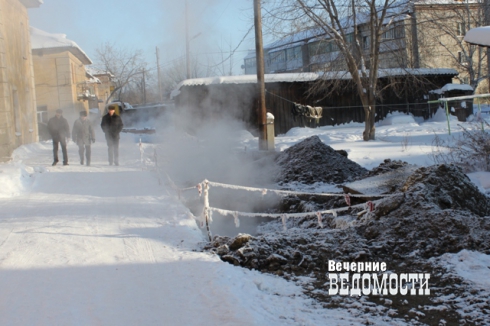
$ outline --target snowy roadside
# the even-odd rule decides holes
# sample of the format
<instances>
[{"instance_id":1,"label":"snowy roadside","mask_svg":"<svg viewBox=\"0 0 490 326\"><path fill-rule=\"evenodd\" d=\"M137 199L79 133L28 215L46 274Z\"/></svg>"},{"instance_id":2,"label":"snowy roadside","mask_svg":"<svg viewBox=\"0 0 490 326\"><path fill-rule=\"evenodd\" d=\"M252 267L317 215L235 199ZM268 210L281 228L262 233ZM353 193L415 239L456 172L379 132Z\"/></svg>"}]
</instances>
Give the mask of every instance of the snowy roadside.
<instances>
[{"instance_id":1,"label":"snowy roadside","mask_svg":"<svg viewBox=\"0 0 490 326\"><path fill-rule=\"evenodd\" d=\"M51 167L51 144L45 143L24 146L16 150L13 162L1 165L1 182L12 190L2 190L0 228L0 325L51 325L55 324L146 325L177 324L186 325L320 325L334 320L337 325L359 324L363 320L352 316L346 311L325 309L303 296L301 288L281 278L231 266L212 254L195 252L203 238L193 219L189 219L188 210L178 202L176 196L158 183L153 172L142 170L138 145L128 138L121 146L121 167L107 166L105 144L98 142L93 147L92 167L76 165L76 147L72 142L69 146L70 165ZM389 325L379 320L380 325Z\"/></svg>"},{"instance_id":2,"label":"snowy roadside","mask_svg":"<svg viewBox=\"0 0 490 326\"><path fill-rule=\"evenodd\" d=\"M72 142L69 146L70 167L51 167L51 143L41 143L24 146L16 150L13 162L0 165L0 205L4 214L0 218L0 285L4 290L0 300L0 324L30 325L75 324L128 325L132 324L247 325L357 325L369 323L377 325L420 325L416 318L421 313L430 314L434 306L423 306L410 312L412 318L394 315L389 305L395 301L385 297L375 306L364 297L351 299L345 309L325 307L310 297L304 296L305 290L321 295L321 290L311 289L312 277L298 277L297 285L280 277L223 263L216 255L198 252L206 238L189 216L189 210L178 201L176 194L163 183L159 186L160 177L152 171L154 144L143 144L144 157L140 157L140 149L134 136L123 135L120 167L107 166L105 142L96 142L91 167L77 165L76 147ZM360 126L353 124L338 127L296 128L277 138L277 148L283 150L312 135L318 135L323 142L348 152L351 159L369 169L378 165L387 157L427 166L433 132L445 135L447 124L443 120L417 124L395 116L389 124L378 127L379 140L367 144L360 139ZM447 271L456 283L448 284L447 291L458 290L458 295L441 296L440 313L444 314L457 309L460 315L485 312L487 301L481 301L486 292L474 284L477 278L487 278L488 255L478 252L460 253L442 255L441 260L430 262ZM221 159L219 150L209 151L203 138L192 138L192 152L180 162L171 161L177 148L169 147L158 159L178 167L187 175L201 179L214 177L201 168L209 165L217 175L229 174L236 177L247 168L242 161ZM230 145L252 152L258 140L243 132L230 143L219 143L221 151L230 152ZM331 192L333 187L326 184L303 185L292 183L292 189ZM482 189L488 188L488 172L474 175L473 181ZM282 242L286 235L278 224L276 238ZM464 268L479 266L470 278ZM452 130L457 130L456 122L452 121ZM196 152L206 156L193 157ZM408 146L403 145L408 136Z\"/></svg>"}]
</instances>

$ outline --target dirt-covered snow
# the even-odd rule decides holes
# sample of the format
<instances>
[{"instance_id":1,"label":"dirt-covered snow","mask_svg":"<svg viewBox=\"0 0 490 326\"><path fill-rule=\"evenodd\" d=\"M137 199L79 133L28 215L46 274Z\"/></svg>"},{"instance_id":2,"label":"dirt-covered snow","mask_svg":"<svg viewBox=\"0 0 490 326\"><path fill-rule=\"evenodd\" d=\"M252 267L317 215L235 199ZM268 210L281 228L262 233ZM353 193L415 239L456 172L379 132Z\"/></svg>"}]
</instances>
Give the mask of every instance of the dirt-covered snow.
<instances>
[{"instance_id":1,"label":"dirt-covered snow","mask_svg":"<svg viewBox=\"0 0 490 326\"><path fill-rule=\"evenodd\" d=\"M490 201L458 167L450 165L433 165L426 167L415 168L402 161L386 160L369 172L325 144L318 137L312 136L284 151L276 160L281 169L277 181L282 188L288 189L288 182L314 183L318 181L339 184L368 177L410 172L400 178L393 177L390 197L375 200L375 212L361 212L363 208L354 208L334 214L322 214L322 229L315 215L315 211L347 206L343 197L334 197L326 199L317 196L286 196L276 210L282 212L312 212L312 216L298 219L287 219L285 231L281 219L261 225L257 236L242 234L234 238L218 236L204 248L218 254L223 260L235 265L281 276L302 286L307 294L323 303L325 307L345 308L355 315L375 316L396 324L425 325L487 325L490 312L490 292L484 284L468 283L446 262L459 253L466 252L468 257L477 253L490 255ZM329 296L328 260L340 262L385 262L390 273L430 273L431 296L396 295L388 296ZM481 267L490 277L490 265ZM351 204L358 204L364 200L358 199Z\"/></svg>"}]
</instances>

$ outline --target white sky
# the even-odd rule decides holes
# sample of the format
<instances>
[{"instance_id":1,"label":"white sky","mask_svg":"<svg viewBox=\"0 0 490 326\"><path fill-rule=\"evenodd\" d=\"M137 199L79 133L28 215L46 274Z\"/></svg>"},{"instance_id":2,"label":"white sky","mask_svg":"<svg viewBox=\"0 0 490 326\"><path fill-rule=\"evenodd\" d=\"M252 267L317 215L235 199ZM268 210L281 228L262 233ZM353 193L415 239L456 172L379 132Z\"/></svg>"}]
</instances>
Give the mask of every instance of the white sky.
<instances>
[{"instance_id":1,"label":"white sky","mask_svg":"<svg viewBox=\"0 0 490 326\"><path fill-rule=\"evenodd\" d=\"M67 38L77 43L94 62L95 58L95 49L105 42L113 42L122 48L141 49L145 54L150 67L156 67L155 46L160 48L160 63L165 65L185 54L185 1L165 0L126 1L110 0L99 1L95 0L45 0L39 8L29 9L30 25L48 32L66 34ZM191 53L203 58L202 64L211 64L218 63L222 56L227 57L231 49L236 48L253 23L253 2L248 0L188 0L189 14L189 37L202 33L191 41ZM243 61L248 49L254 48L254 35L253 29L233 57L233 74L241 74Z\"/></svg>"},{"instance_id":2,"label":"white sky","mask_svg":"<svg viewBox=\"0 0 490 326\"><path fill-rule=\"evenodd\" d=\"M92 163L90 167L78 165L77 145L71 142L68 146L70 165L51 167L52 146L49 141L22 146L17 149L11 162L0 164L0 205L2 212L0 219L0 325L318 325L325 324L352 325L362 324L365 320L345 311L323 309L301 294L301 288L281 278L232 266L207 253L194 251L205 238L186 207L180 203L174 191L165 184L159 185L157 175L148 169L154 145L144 143L142 153L135 137L122 133L120 167L108 166L106 145L98 129L97 142L93 145ZM364 125L355 123L335 127L295 128L276 138L276 149L281 151L309 136L318 135L322 141L336 149L346 149L350 159L369 169L389 158L423 166L432 164L429 155L434 134L448 139L446 116L439 112L432 121L417 123L412 117L394 114L377 125L377 141L363 142L361 136ZM455 272L474 284L476 288L488 288L488 267L490 256L465 250L457 254L447 254L442 257ZM257 150L258 140L246 132L237 131L235 146L239 149ZM470 176L483 191L490 186L489 173L481 172ZM394 321L369 318L375 325L395 325ZM459 134L458 121L452 116L451 127L453 136ZM164 160L172 160L172 152L165 152Z\"/></svg>"}]
</instances>

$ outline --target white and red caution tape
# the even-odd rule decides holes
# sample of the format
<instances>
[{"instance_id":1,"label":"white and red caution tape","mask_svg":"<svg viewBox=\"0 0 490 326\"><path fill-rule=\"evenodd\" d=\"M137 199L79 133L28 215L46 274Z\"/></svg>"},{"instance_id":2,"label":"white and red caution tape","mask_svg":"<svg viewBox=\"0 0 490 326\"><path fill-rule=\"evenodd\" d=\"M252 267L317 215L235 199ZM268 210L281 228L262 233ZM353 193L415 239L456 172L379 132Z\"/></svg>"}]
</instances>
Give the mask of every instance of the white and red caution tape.
<instances>
[{"instance_id":1,"label":"white and red caution tape","mask_svg":"<svg viewBox=\"0 0 490 326\"><path fill-rule=\"evenodd\" d=\"M347 206L351 206L351 203L350 196L347 192L347 194L344 194L344 198L347 205Z\"/></svg>"},{"instance_id":2,"label":"white and red caution tape","mask_svg":"<svg viewBox=\"0 0 490 326\"><path fill-rule=\"evenodd\" d=\"M278 194L295 195L306 195L317 196L338 197L344 197L345 199L345 194L337 193L313 193L282 190L268 189L249 187L226 184L208 181L210 186L220 187L229 189L250 191L261 192L264 196L264 191ZM357 194L348 194L350 201L350 197L361 198L376 198L391 197L394 195L388 194L390 195L376 194L363 195Z\"/></svg>"},{"instance_id":3,"label":"white and red caution tape","mask_svg":"<svg viewBox=\"0 0 490 326\"><path fill-rule=\"evenodd\" d=\"M322 214L319 212L317 212L318 223L321 229L322 228L323 228L322 218Z\"/></svg>"},{"instance_id":4,"label":"white and red caution tape","mask_svg":"<svg viewBox=\"0 0 490 326\"><path fill-rule=\"evenodd\" d=\"M234 215L234 220L236 228L239 228L240 224L240 222L238 216L238 212L235 212Z\"/></svg>"},{"instance_id":5,"label":"white and red caution tape","mask_svg":"<svg viewBox=\"0 0 490 326\"><path fill-rule=\"evenodd\" d=\"M332 214L336 219L338 212L346 211L351 209L358 208L364 209L358 215L375 211L376 203L382 200L370 201L356 205L351 205L351 197L360 198L378 198L391 197L395 195L366 195L327 193L306 193L291 191L265 189L263 188L246 187L213 182L205 180L193 187L183 188L178 188L171 182L172 188L177 191L180 199L182 191L197 189L200 197L204 194L205 202L204 204L206 208L203 212L200 226L204 227L206 216L209 223L212 223L212 212L216 212L224 216L231 215L234 219L235 225L238 229L240 225L239 216L246 217L258 217L281 218L284 230L287 230L287 218L299 218L311 216L317 216L319 226L323 229L322 215L327 214ZM234 211L212 207L209 206L209 186L223 187L228 189L252 191L259 191L263 197L269 192L280 194L310 195L321 196L342 196L348 206L344 207L315 212L295 213L255 213Z\"/></svg>"}]
</instances>

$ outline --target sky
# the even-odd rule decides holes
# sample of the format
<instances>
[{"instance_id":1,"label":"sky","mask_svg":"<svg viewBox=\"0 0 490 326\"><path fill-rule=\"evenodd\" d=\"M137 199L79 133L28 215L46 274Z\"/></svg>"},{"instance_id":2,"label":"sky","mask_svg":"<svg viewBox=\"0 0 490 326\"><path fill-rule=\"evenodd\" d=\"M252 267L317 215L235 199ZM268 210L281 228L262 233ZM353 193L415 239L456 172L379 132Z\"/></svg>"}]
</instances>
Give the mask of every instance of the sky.
<instances>
[{"instance_id":1,"label":"sky","mask_svg":"<svg viewBox=\"0 0 490 326\"><path fill-rule=\"evenodd\" d=\"M178 139L196 144L206 150L211 133L200 133L197 139L168 127L159 131L159 143L140 143L137 135L122 133L119 167L109 166L107 162L107 148L99 127L92 148L92 163L90 167L79 165L77 147L72 141L68 143L69 166L52 166L52 143L48 141L24 145L16 149L10 162L0 164L0 270L0 325L327 325L362 325L366 320L351 311L324 308L303 295L301 287L280 277L252 271L223 262L217 256L198 251L206 236L198 226L199 220L180 202L175 190L155 170L155 148ZM378 166L384 159L401 160L420 166L431 165L430 152L434 135L449 140L448 126L444 112L439 111L432 120L423 122L403 114L392 114L376 125L377 140L366 142L362 140L363 125L359 123L313 128L295 128L275 138L276 150L281 151L314 134L334 149L345 149L350 159L368 169ZM471 284L478 291L488 289L488 268L490 255L464 250L458 253L442 255L448 267ZM234 128L227 137L236 150L257 151L258 140L245 130ZM490 190L490 172L481 172L468 175L483 192ZM181 163L172 151L164 151L157 161L175 165ZM377 325L405 325L405 321L370 318L371 323ZM451 116L450 123L453 137L461 133L458 124L469 127ZM187 158L198 172L204 157L193 157L191 152ZM205 173L200 178L213 181L212 176ZM199 196L194 186L187 191ZM490 120L490 114L484 113L484 117Z\"/></svg>"},{"instance_id":2,"label":"sky","mask_svg":"<svg viewBox=\"0 0 490 326\"><path fill-rule=\"evenodd\" d=\"M77 43L92 60L96 59L96 49L106 42L113 43L121 48L142 50L150 67L156 67L156 46L160 51L160 63L164 67L185 54L185 1L165 0L126 1L108 0L100 1L96 0L45 0L39 8L28 9L31 25L47 32L66 34L67 38ZM227 58L231 51L237 48L231 62L233 74L243 74L241 66L248 50L254 48L254 31L247 33L253 25L253 1L247 0L188 0L189 32L190 38L200 35L190 41L190 53L206 59L201 60L203 66L219 64L222 57ZM225 69L229 71L231 61L227 61Z\"/></svg>"}]
</instances>

